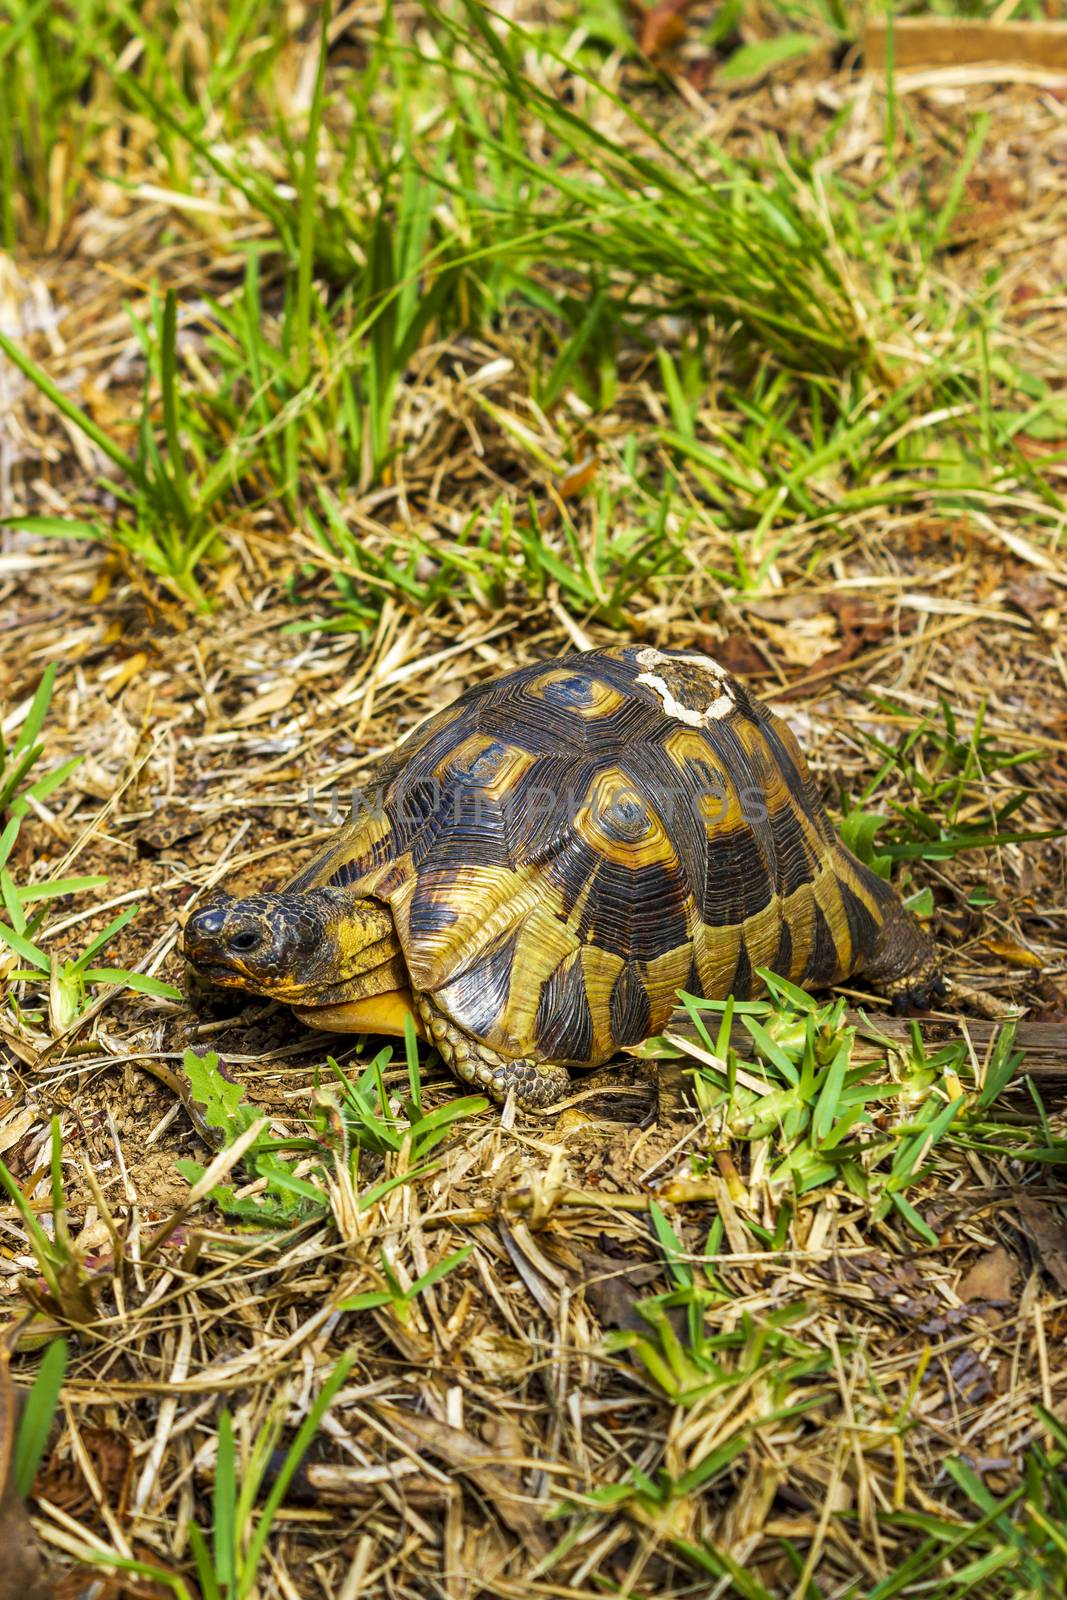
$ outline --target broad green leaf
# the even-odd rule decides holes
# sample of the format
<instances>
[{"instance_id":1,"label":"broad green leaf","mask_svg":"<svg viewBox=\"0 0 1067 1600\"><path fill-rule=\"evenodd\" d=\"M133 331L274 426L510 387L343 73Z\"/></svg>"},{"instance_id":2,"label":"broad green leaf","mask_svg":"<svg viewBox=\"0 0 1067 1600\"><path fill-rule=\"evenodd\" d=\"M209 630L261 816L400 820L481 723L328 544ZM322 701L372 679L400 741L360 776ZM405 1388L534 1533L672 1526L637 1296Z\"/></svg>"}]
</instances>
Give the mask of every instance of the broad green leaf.
<instances>
[{"instance_id":1,"label":"broad green leaf","mask_svg":"<svg viewBox=\"0 0 1067 1600\"><path fill-rule=\"evenodd\" d=\"M718 71L715 79L723 84L737 83L760 76L782 63L810 53L820 43L816 36L803 33L783 33L768 39L741 46Z\"/></svg>"}]
</instances>

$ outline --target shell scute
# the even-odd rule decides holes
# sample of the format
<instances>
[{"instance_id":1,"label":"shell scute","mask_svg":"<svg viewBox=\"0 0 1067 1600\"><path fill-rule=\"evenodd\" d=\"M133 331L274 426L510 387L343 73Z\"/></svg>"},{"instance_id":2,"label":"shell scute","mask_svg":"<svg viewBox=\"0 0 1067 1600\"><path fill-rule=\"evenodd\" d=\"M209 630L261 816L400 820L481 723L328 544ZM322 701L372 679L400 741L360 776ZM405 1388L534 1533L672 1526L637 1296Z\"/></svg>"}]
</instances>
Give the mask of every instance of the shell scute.
<instances>
[{"instance_id":1,"label":"shell scute","mask_svg":"<svg viewBox=\"0 0 1067 1600\"><path fill-rule=\"evenodd\" d=\"M609 1004L612 1036L618 1045L623 1047L641 1042L652 1030L652 1018L650 998L639 967L629 961L621 970L612 988Z\"/></svg>"},{"instance_id":2,"label":"shell scute","mask_svg":"<svg viewBox=\"0 0 1067 1600\"><path fill-rule=\"evenodd\" d=\"M594 1042L594 1027L581 951L576 950L555 968L542 987L534 1023L534 1033L540 1048L548 1058L564 1062L583 1062L591 1059Z\"/></svg>"}]
</instances>

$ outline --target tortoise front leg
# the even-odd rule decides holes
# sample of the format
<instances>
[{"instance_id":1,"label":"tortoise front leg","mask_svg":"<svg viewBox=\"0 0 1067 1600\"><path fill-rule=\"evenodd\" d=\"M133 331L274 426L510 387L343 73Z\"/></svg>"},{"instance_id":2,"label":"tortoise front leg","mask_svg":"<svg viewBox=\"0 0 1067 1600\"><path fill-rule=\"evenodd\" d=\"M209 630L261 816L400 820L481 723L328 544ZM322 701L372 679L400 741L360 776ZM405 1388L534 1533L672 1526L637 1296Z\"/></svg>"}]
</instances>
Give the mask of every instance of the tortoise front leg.
<instances>
[{"instance_id":1,"label":"tortoise front leg","mask_svg":"<svg viewBox=\"0 0 1067 1600\"><path fill-rule=\"evenodd\" d=\"M439 1010L430 996L416 994L414 1003L426 1037L434 1044L446 1064L463 1083L482 1090L501 1105L513 1089L519 1105L529 1109L538 1109L552 1105L570 1091L571 1081L567 1069L538 1062L528 1058L509 1059L492 1050L463 1031Z\"/></svg>"}]
</instances>

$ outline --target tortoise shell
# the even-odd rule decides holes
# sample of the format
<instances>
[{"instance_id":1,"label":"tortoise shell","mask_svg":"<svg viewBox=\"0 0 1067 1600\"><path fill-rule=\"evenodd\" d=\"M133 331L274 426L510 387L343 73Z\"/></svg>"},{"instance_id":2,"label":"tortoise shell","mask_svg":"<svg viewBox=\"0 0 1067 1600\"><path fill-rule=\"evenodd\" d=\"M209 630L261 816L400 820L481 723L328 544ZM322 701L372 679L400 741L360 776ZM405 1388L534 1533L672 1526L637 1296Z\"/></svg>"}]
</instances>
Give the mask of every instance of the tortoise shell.
<instances>
[{"instance_id":1,"label":"tortoise shell","mask_svg":"<svg viewBox=\"0 0 1067 1600\"><path fill-rule=\"evenodd\" d=\"M390 906L414 991L426 992L458 1027L502 1054L576 1065L596 1064L663 1027L681 989L705 998L748 997L760 987L755 969L764 966L802 984L823 985L843 979L870 958L895 893L846 851L833 830L792 732L713 661L702 654L620 646L528 666L472 688L417 729L382 768L326 851L285 887L293 891L341 884Z\"/></svg>"}]
</instances>

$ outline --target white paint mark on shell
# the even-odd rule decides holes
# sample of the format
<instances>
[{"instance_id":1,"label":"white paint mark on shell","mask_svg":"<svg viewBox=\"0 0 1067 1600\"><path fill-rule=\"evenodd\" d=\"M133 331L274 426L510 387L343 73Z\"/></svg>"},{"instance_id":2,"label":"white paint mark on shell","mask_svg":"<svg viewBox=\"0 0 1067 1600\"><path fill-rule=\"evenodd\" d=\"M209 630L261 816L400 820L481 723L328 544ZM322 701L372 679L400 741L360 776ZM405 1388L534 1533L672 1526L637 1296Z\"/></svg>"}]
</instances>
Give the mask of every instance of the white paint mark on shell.
<instances>
[{"instance_id":1,"label":"white paint mark on shell","mask_svg":"<svg viewBox=\"0 0 1067 1600\"><path fill-rule=\"evenodd\" d=\"M710 657L695 653L687 653L680 658L669 656L651 646L637 652L636 662L644 669L636 681L651 688L660 696L665 714L690 726L697 728L730 715L735 706L733 687L728 675L722 667ZM702 711L684 705L677 699L665 679L651 669L671 664L679 659L703 669L711 680L710 688L715 691L715 695Z\"/></svg>"}]
</instances>

